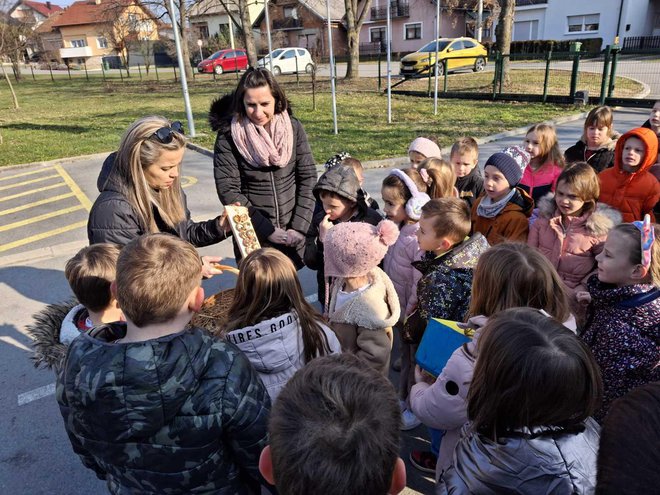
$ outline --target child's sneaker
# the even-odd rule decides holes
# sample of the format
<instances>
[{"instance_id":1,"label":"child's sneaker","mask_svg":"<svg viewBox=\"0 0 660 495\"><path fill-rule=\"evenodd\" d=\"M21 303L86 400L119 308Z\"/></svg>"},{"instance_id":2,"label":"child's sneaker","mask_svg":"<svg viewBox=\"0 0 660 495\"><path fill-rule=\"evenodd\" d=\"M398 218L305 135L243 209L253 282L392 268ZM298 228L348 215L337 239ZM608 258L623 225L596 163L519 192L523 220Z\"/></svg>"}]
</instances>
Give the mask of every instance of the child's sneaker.
<instances>
[{"instance_id":1,"label":"child's sneaker","mask_svg":"<svg viewBox=\"0 0 660 495\"><path fill-rule=\"evenodd\" d=\"M435 474L436 467L437 461L437 457L431 451L427 451L413 450L410 454L409 459L412 465L419 470L426 473Z\"/></svg>"},{"instance_id":2,"label":"child's sneaker","mask_svg":"<svg viewBox=\"0 0 660 495\"><path fill-rule=\"evenodd\" d=\"M400 430L405 431L411 430L417 428L422 422L415 416L413 412L408 409L404 409L401 416L402 422Z\"/></svg>"}]
</instances>

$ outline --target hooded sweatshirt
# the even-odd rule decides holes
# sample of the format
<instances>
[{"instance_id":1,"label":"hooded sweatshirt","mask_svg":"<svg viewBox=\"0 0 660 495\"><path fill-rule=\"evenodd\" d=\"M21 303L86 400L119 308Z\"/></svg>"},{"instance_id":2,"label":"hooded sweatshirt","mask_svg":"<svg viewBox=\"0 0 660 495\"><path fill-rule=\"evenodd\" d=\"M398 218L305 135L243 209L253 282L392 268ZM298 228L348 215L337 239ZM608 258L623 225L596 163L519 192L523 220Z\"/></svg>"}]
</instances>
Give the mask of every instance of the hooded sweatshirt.
<instances>
[{"instance_id":1,"label":"hooded sweatshirt","mask_svg":"<svg viewBox=\"0 0 660 495\"><path fill-rule=\"evenodd\" d=\"M255 325L234 330L227 333L225 339L234 344L244 353L254 367L269 393L271 401L275 400L280 391L295 372L305 365L304 348L301 325L296 312L291 312L260 322ZM341 353L341 347L334 332L323 324L321 326L330 350L329 354Z\"/></svg>"},{"instance_id":2,"label":"hooded sweatshirt","mask_svg":"<svg viewBox=\"0 0 660 495\"><path fill-rule=\"evenodd\" d=\"M600 173L601 193L598 200L620 210L624 222L631 222L643 219L645 214L650 214L653 222L654 220L653 209L660 199L660 182L648 171L657 159L658 147L658 138L652 130L644 128L636 128L624 134L617 142L615 150L615 163L613 168L607 169ZM630 137L635 137L641 140L646 146L646 151L639 166L631 173L623 170L623 149L626 142Z\"/></svg>"},{"instance_id":3,"label":"hooded sweatshirt","mask_svg":"<svg viewBox=\"0 0 660 495\"><path fill-rule=\"evenodd\" d=\"M319 179L313 190L314 197L319 201L321 191L328 191L336 194L347 200L357 203L355 211L349 222L363 222L376 226L382 219L381 215L365 203L364 198L361 194L361 188L357 176L351 167L339 165L327 170ZM322 209L315 214L306 236L304 259L305 265L312 270L317 270L318 300L323 304L325 300L324 255L324 245L319 238L319 227L326 214ZM331 222L335 225L340 223L340 219Z\"/></svg>"},{"instance_id":4,"label":"hooded sweatshirt","mask_svg":"<svg viewBox=\"0 0 660 495\"><path fill-rule=\"evenodd\" d=\"M100 194L94 203L90 212L87 227L89 243L92 244L108 242L122 246L141 235L148 233L148 226L142 224L140 218L125 194L122 180L115 166L116 153L111 153L104 162L97 181L97 186ZM175 229L171 228L161 217L157 207L153 206L153 212L156 224L160 232L170 233L198 247L210 245L226 239L227 235L218 225L218 218L202 222L193 222L190 218L185 192L181 191L182 199L185 215L185 219L177 225Z\"/></svg>"},{"instance_id":5,"label":"hooded sweatshirt","mask_svg":"<svg viewBox=\"0 0 660 495\"><path fill-rule=\"evenodd\" d=\"M576 144L568 148L564 154L567 164L583 161L588 163L598 173L614 165L614 153L617 140L620 135L614 134L608 141L595 150L588 150L586 140L584 137L577 141Z\"/></svg>"},{"instance_id":6,"label":"hooded sweatshirt","mask_svg":"<svg viewBox=\"0 0 660 495\"><path fill-rule=\"evenodd\" d=\"M259 483L258 463L260 454L267 441L267 421L270 409L269 397L257 374L241 351L232 344L215 339L202 330L194 328L143 342L123 343L114 341L125 336L126 325L112 324L95 328L90 334L82 334L72 342L57 382L56 396L72 446L86 467L94 470L100 479L105 479L111 494L247 494L246 483Z\"/></svg>"}]
</instances>

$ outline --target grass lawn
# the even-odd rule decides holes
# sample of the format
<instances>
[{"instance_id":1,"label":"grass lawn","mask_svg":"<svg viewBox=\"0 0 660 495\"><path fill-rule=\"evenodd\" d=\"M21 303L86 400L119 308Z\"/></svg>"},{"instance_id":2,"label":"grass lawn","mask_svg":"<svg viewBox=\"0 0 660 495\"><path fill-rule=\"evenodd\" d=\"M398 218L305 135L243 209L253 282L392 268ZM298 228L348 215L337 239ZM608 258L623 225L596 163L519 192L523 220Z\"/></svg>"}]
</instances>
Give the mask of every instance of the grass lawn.
<instances>
[{"instance_id":1,"label":"grass lawn","mask_svg":"<svg viewBox=\"0 0 660 495\"><path fill-rule=\"evenodd\" d=\"M438 116L433 115L433 99L399 96L392 97L392 124L387 124L387 101L385 96L376 92L377 80L364 78L357 83L339 82L337 103L339 135L332 134L331 100L328 80L317 83L315 111L309 76L302 76L298 86L294 75L280 78L293 105L295 115L304 123L316 161L321 163L334 153L344 150L363 160L376 159L404 155L410 141L419 135L435 137L442 147L448 145L460 135L482 136L576 112L573 106L440 99ZM0 147L0 166L115 150L122 133L133 120L144 115L160 114L174 120L186 120L179 84L161 74L160 81L141 81L134 76L129 80L102 81L98 74L88 82L81 73L69 81L65 73L52 82L49 75L37 76L36 82L29 76L15 87L21 108L14 112L6 82L0 79L0 133L4 140ZM193 141L211 149L215 138L206 121L208 108L214 98L233 89L236 84L235 74L226 74L214 81L211 76L198 76L190 85L190 94L198 136ZM480 86L489 74L466 74L448 79L473 78L473 85ZM410 83L426 85L426 80Z\"/></svg>"}]
</instances>

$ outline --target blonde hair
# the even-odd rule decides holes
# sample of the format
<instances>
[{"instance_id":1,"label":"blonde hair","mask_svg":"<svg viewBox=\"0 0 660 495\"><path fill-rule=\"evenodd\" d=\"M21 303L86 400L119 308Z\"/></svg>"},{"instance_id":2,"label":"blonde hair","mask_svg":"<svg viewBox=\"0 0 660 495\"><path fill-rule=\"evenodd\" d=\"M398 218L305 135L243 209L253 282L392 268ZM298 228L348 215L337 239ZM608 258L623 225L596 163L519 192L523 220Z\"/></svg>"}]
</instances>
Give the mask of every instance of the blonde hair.
<instances>
[{"instance_id":1,"label":"blonde hair","mask_svg":"<svg viewBox=\"0 0 660 495\"><path fill-rule=\"evenodd\" d=\"M121 181L122 193L128 198L129 202L138 215L143 228L150 233L159 232L153 212L155 206L164 222L174 230L180 222L185 221L185 210L183 203L180 176L176 177L171 187L158 192L154 191L149 185L145 177L144 171L150 166L158 162L163 151L175 151L184 147L186 143L186 137L177 132L172 132L172 140L169 144L162 143L154 136L155 132L164 127L170 127L170 121L160 116L148 116L133 122L123 135L115 160L115 166Z\"/></svg>"},{"instance_id":2,"label":"blonde hair","mask_svg":"<svg viewBox=\"0 0 660 495\"><path fill-rule=\"evenodd\" d=\"M227 322L223 330L223 335L237 329L258 324L259 322L292 312L296 313L302 334L305 361L308 362L317 357L329 354L330 349L327 337L322 327L323 319L305 299L295 267L287 256L272 248L263 248L251 252L241 261L239 274L234 294L234 300L228 312Z\"/></svg>"},{"instance_id":3,"label":"blonde hair","mask_svg":"<svg viewBox=\"0 0 660 495\"><path fill-rule=\"evenodd\" d=\"M364 168L360 160L357 159L353 157L346 157L348 158L344 158L341 162L341 165L344 165L352 168L356 173L359 172L363 172Z\"/></svg>"},{"instance_id":4,"label":"blonde hair","mask_svg":"<svg viewBox=\"0 0 660 495\"><path fill-rule=\"evenodd\" d=\"M596 173L593 168L587 162L576 162L562 171L557 180L557 184L563 182L574 189L579 199L585 203L582 208L580 214L588 213L595 210L600 193L600 182Z\"/></svg>"},{"instance_id":5,"label":"blonde hair","mask_svg":"<svg viewBox=\"0 0 660 495\"><path fill-rule=\"evenodd\" d=\"M450 153L450 159L455 154L464 154L469 152L475 154L478 159L479 150L477 141L471 137L462 137L457 139L452 146Z\"/></svg>"},{"instance_id":6,"label":"blonde hair","mask_svg":"<svg viewBox=\"0 0 660 495\"><path fill-rule=\"evenodd\" d=\"M456 181L456 176L453 167L443 159L439 158L428 158L420 164L419 168L424 169L428 172L429 180L427 192L431 199L453 197L454 195L454 188Z\"/></svg>"},{"instance_id":7,"label":"blonde hair","mask_svg":"<svg viewBox=\"0 0 660 495\"><path fill-rule=\"evenodd\" d=\"M432 219L434 231L437 237L446 237L457 243L461 242L470 233L471 225L470 211L465 201L454 197L440 198L433 199L424 205L421 210L424 218Z\"/></svg>"},{"instance_id":8,"label":"blonde hair","mask_svg":"<svg viewBox=\"0 0 660 495\"><path fill-rule=\"evenodd\" d=\"M175 318L194 289L200 286L202 274L202 262L195 248L189 243L169 234L158 233L142 235L122 248L117 264L117 299L120 307L127 319L140 328L146 325L166 322Z\"/></svg>"},{"instance_id":9,"label":"blonde hair","mask_svg":"<svg viewBox=\"0 0 660 495\"><path fill-rule=\"evenodd\" d=\"M615 226L610 232L610 236L612 232L618 232L626 239L629 245L629 262L634 265L641 264L642 260L641 239L641 232L633 223L625 223ZM651 250L651 263L649 267L647 277L648 283L660 288L660 225L656 224L651 224L654 230L655 238Z\"/></svg>"},{"instance_id":10,"label":"blonde hair","mask_svg":"<svg viewBox=\"0 0 660 495\"><path fill-rule=\"evenodd\" d=\"M607 136L611 138L614 132L613 127L613 113L610 107L606 106L599 106L592 109L588 114L584 122L582 138L586 143L586 137L587 129L589 126L604 127L608 128Z\"/></svg>"},{"instance_id":11,"label":"blonde hair","mask_svg":"<svg viewBox=\"0 0 660 495\"><path fill-rule=\"evenodd\" d=\"M555 127L549 124L541 123L528 128L526 135L535 132L539 141L541 151L538 157L538 163L542 165L550 162L562 168L565 166L565 159L560 149L556 133Z\"/></svg>"},{"instance_id":12,"label":"blonde hair","mask_svg":"<svg viewBox=\"0 0 660 495\"><path fill-rule=\"evenodd\" d=\"M483 315L489 317L503 310L516 307L528 307L536 309L542 309L560 322L567 321L571 317L570 305L566 287L548 259L535 249L523 243L506 242L490 248L480 256L474 274L469 312L469 316Z\"/></svg>"},{"instance_id":13,"label":"blonde hair","mask_svg":"<svg viewBox=\"0 0 660 495\"><path fill-rule=\"evenodd\" d=\"M90 311L97 312L104 310L109 306L112 299L110 284L115 281L117 261L120 250L115 244L101 243L89 246L82 249L65 264L65 275L70 286L78 301Z\"/></svg>"}]
</instances>

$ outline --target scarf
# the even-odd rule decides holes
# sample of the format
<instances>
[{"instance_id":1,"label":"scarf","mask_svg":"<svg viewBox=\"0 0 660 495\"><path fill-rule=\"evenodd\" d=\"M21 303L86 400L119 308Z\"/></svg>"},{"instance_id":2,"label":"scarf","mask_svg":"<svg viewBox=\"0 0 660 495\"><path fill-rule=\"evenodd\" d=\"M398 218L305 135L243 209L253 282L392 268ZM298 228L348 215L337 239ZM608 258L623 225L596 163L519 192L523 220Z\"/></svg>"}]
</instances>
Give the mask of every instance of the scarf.
<instances>
[{"instance_id":1,"label":"scarf","mask_svg":"<svg viewBox=\"0 0 660 495\"><path fill-rule=\"evenodd\" d=\"M491 198L489 196L485 196L483 200L479 204L477 208L477 214L482 217L489 218L493 218L500 214L504 208L512 198L516 192L516 190L514 187L506 196L498 201L493 203Z\"/></svg>"},{"instance_id":2,"label":"scarf","mask_svg":"<svg viewBox=\"0 0 660 495\"><path fill-rule=\"evenodd\" d=\"M270 128L272 135L262 126L257 126L247 118L233 117L231 124L231 134L234 142L241 156L251 165L257 167L267 167L271 166L284 167L288 164L292 156L293 140L293 130L289 114L285 111L274 115L270 123Z\"/></svg>"}]
</instances>

